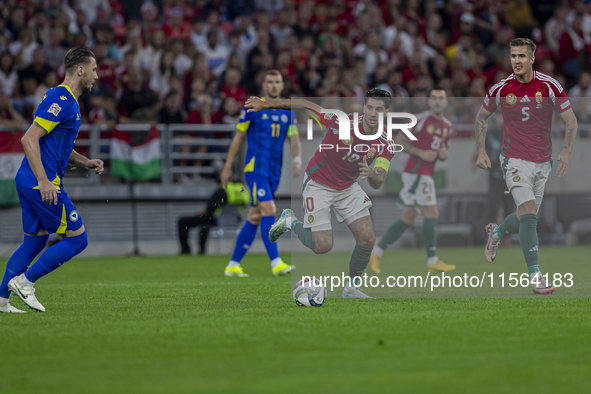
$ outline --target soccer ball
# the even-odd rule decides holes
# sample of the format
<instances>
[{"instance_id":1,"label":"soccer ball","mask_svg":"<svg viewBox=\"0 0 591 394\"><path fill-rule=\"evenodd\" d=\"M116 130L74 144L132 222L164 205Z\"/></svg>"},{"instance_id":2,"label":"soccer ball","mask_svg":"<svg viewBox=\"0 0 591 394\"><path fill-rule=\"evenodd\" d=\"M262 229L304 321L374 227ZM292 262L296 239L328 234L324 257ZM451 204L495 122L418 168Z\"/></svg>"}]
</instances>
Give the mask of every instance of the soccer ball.
<instances>
[{"instance_id":1,"label":"soccer ball","mask_svg":"<svg viewBox=\"0 0 591 394\"><path fill-rule=\"evenodd\" d=\"M306 277L298 282L293 289L293 297L297 306L304 307L312 306L315 307L319 307L324 304L327 294L326 289L320 281L312 276L312 278Z\"/></svg>"}]
</instances>

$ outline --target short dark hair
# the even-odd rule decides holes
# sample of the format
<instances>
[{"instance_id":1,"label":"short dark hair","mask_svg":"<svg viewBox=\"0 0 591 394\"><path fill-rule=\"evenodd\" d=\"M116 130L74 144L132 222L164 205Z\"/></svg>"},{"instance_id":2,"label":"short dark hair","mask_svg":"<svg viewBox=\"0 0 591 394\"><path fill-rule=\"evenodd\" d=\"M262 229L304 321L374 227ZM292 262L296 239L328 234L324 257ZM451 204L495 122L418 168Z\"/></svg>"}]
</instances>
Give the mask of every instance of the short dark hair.
<instances>
[{"instance_id":1,"label":"short dark hair","mask_svg":"<svg viewBox=\"0 0 591 394\"><path fill-rule=\"evenodd\" d=\"M531 39L527 38L515 38L510 41L509 47L510 45L510 48L518 46L527 46L531 57L535 54L536 46L536 45Z\"/></svg>"},{"instance_id":2,"label":"short dark hair","mask_svg":"<svg viewBox=\"0 0 591 394\"><path fill-rule=\"evenodd\" d=\"M282 78L282 74L277 70L273 69L265 72L264 78L266 78L268 76L281 76Z\"/></svg>"},{"instance_id":3,"label":"short dark hair","mask_svg":"<svg viewBox=\"0 0 591 394\"><path fill-rule=\"evenodd\" d=\"M95 58L94 53L90 49L83 47L77 47L69 50L66 54L64 58L64 62L66 74L69 74L75 70L79 65L83 65L88 63L91 58Z\"/></svg>"},{"instance_id":4,"label":"short dark hair","mask_svg":"<svg viewBox=\"0 0 591 394\"><path fill-rule=\"evenodd\" d=\"M382 89L376 88L374 88L370 90L365 94L365 101L366 105L367 103L370 98L383 101L386 108L387 110L390 106L392 95L387 91Z\"/></svg>"},{"instance_id":5,"label":"short dark hair","mask_svg":"<svg viewBox=\"0 0 591 394\"><path fill-rule=\"evenodd\" d=\"M446 93L447 95L446 89L442 87L436 86L437 87L432 87L428 92L427 97L431 97L431 93L434 91L442 91Z\"/></svg>"}]
</instances>

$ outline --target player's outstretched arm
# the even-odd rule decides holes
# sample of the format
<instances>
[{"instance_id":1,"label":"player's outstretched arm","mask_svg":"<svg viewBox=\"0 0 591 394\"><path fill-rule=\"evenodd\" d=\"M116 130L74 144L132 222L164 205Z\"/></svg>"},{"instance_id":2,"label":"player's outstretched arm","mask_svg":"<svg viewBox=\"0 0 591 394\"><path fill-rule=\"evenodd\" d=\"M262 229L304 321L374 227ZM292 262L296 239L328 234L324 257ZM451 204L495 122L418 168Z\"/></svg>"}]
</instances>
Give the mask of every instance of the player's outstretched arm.
<instances>
[{"instance_id":1,"label":"player's outstretched arm","mask_svg":"<svg viewBox=\"0 0 591 394\"><path fill-rule=\"evenodd\" d=\"M572 109L570 109L560 114L562 118L566 124L565 141L563 149L557 158L559 165L557 170L557 174L561 177L565 177L568 170L570 157L578 129L578 123L575 115Z\"/></svg>"},{"instance_id":2,"label":"player's outstretched arm","mask_svg":"<svg viewBox=\"0 0 591 394\"><path fill-rule=\"evenodd\" d=\"M299 135L291 135L288 140L290 144L292 159L293 157L292 168L292 177L296 178L300 176L301 170L302 161L301 154L301 145Z\"/></svg>"},{"instance_id":3,"label":"player's outstretched arm","mask_svg":"<svg viewBox=\"0 0 591 394\"><path fill-rule=\"evenodd\" d=\"M37 180L42 199L45 203L50 204L57 205L58 199L57 194L60 193L47 177L45 170L42 163L40 150L39 139L46 135L47 131L37 123L33 122L21 140L28 162Z\"/></svg>"},{"instance_id":4,"label":"player's outstretched arm","mask_svg":"<svg viewBox=\"0 0 591 394\"><path fill-rule=\"evenodd\" d=\"M104 162L99 159L89 159L73 150L69 158L69 164L76 166L80 166L85 168L98 174L102 173L104 170Z\"/></svg>"},{"instance_id":5,"label":"player's outstretched arm","mask_svg":"<svg viewBox=\"0 0 591 394\"><path fill-rule=\"evenodd\" d=\"M437 160L438 156L438 152L430 150L425 150L415 147L404 133L399 133L396 137L396 143L403 146L403 151L411 155L419 158L424 161L433 162Z\"/></svg>"},{"instance_id":6,"label":"player's outstretched arm","mask_svg":"<svg viewBox=\"0 0 591 394\"><path fill-rule=\"evenodd\" d=\"M492 113L488 111L481 106L481 107L476 117L475 126L475 135L477 146L477 155L476 166L481 169L487 169L491 168L491 163L485 149L485 144L486 136L487 132L488 120Z\"/></svg>"},{"instance_id":7,"label":"player's outstretched arm","mask_svg":"<svg viewBox=\"0 0 591 394\"><path fill-rule=\"evenodd\" d=\"M221 183L224 188L232 178L232 165L236 156L238 153L243 140L246 133L240 130L236 130L235 134L229 149L227 158L221 173Z\"/></svg>"},{"instance_id":8,"label":"player's outstretched arm","mask_svg":"<svg viewBox=\"0 0 591 394\"><path fill-rule=\"evenodd\" d=\"M324 108L310 101L302 99L273 100L262 101L259 97L251 97L246 101L245 106L249 112L256 112L269 109L284 110L302 110L308 108L313 110L319 112Z\"/></svg>"}]
</instances>

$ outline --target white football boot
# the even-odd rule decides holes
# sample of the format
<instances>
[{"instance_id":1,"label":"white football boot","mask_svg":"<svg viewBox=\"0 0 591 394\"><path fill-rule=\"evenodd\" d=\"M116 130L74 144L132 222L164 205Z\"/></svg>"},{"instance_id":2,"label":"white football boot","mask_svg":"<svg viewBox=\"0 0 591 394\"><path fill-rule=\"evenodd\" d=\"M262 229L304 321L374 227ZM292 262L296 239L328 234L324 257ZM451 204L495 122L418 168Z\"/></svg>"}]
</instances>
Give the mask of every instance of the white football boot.
<instances>
[{"instance_id":1,"label":"white football boot","mask_svg":"<svg viewBox=\"0 0 591 394\"><path fill-rule=\"evenodd\" d=\"M25 313L27 312L16 308L10 304L10 302L5 303L7 304L1 305L0 306L0 313Z\"/></svg>"},{"instance_id":2,"label":"white football boot","mask_svg":"<svg viewBox=\"0 0 591 394\"><path fill-rule=\"evenodd\" d=\"M531 280L531 284L534 294L543 295L552 293L556 291L556 287L547 283L539 271L534 274Z\"/></svg>"},{"instance_id":3,"label":"white football boot","mask_svg":"<svg viewBox=\"0 0 591 394\"><path fill-rule=\"evenodd\" d=\"M342 298L349 299L355 299L374 298L367 295L360 291L358 287L352 286L345 286L342 294Z\"/></svg>"},{"instance_id":4,"label":"white football boot","mask_svg":"<svg viewBox=\"0 0 591 394\"><path fill-rule=\"evenodd\" d=\"M496 257L498 248L502 239L493 236L496 233L498 226L496 223L489 223L485 228L487 235L487 241L484 252L486 260L490 263L492 263Z\"/></svg>"},{"instance_id":5,"label":"white football boot","mask_svg":"<svg viewBox=\"0 0 591 394\"><path fill-rule=\"evenodd\" d=\"M35 290L34 286L31 286L22 284L21 280L24 279L24 274L21 275L10 280L8 284L9 289L16 295L28 306L32 309L43 312L45 312L45 308L37 299L35 295Z\"/></svg>"}]
</instances>

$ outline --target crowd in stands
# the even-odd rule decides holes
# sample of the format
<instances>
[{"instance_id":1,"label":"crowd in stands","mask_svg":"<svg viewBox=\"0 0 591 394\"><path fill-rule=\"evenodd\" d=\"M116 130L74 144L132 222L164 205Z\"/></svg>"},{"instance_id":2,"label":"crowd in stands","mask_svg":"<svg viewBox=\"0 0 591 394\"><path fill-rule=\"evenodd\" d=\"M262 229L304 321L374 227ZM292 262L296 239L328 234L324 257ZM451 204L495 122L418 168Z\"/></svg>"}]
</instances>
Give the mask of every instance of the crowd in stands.
<instances>
[{"instance_id":1,"label":"crowd in stands","mask_svg":"<svg viewBox=\"0 0 591 394\"><path fill-rule=\"evenodd\" d=\"M63 55L72 46L87 46L95 52L100 78L91 93L79 98L84 121L90 123L192 123L197 124L236 123L245 99L250 95L258 95L265 71L276 68L283 74L285 85L283 96L360 97L370 88L380 87L399 97L422 97L434 85L444 87L453 97L483 97L490 86L511 73L508 44L512 37L531 37L538 45L535 68L556 77L572 96L591 97L591 81L589 57L591 41L591 4L585 1L525 0L359 0L125 0L2 0L0 4L0 123L29 121L47 89L58 84L64 78Z\"/></svg>"}]
</instances>

